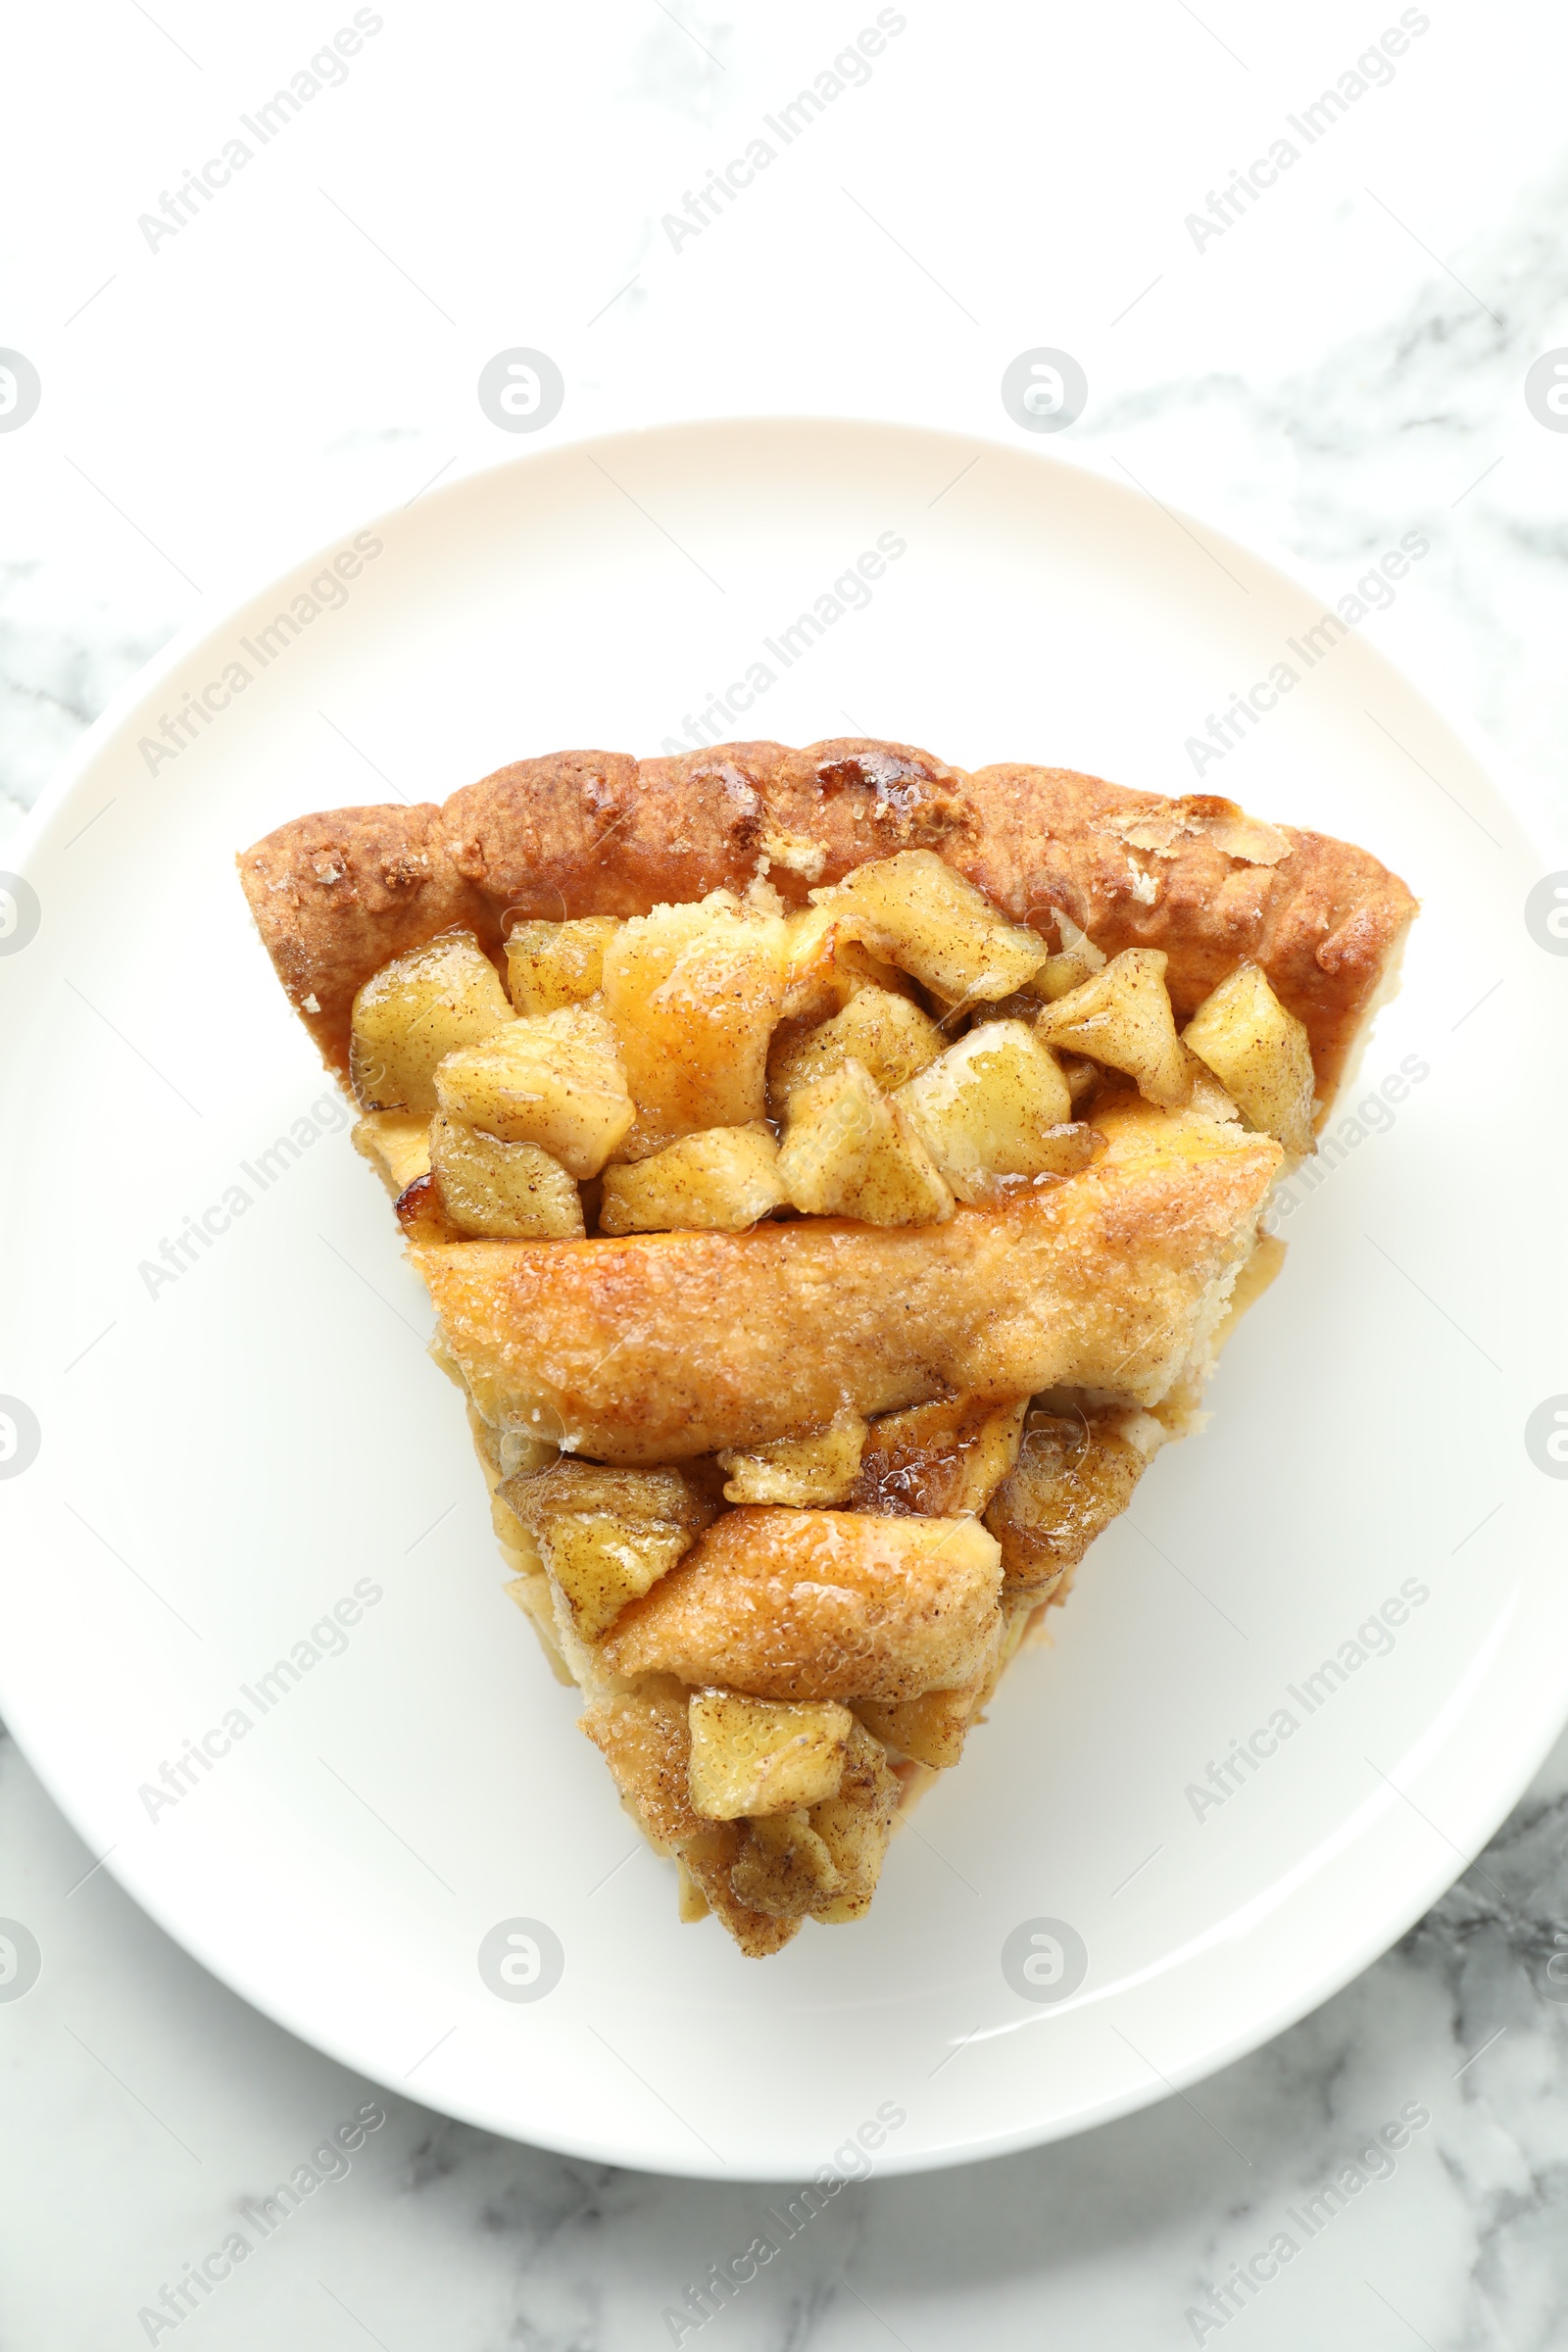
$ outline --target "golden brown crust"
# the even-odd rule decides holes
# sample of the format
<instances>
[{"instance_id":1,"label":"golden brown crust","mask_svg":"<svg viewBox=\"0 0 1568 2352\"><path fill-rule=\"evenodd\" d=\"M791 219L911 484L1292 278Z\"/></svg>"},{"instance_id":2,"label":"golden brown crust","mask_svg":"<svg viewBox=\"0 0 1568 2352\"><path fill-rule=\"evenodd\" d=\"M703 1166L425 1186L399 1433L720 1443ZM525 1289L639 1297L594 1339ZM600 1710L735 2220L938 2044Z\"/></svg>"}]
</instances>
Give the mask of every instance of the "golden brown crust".
<instances>
[{"instance_id":1,"label":"golden brown crust","mask_svg":"<svg viewBox=\"0 0 1568 2352\"><path fill-rule=\"evenodd\" d=\"M1253 957L1310 1035L1320 1097L1330 1099L1357 1031L1416 906L1406 887L1367 852L1319 834L1252 824L1230 803L1205 795L1170 800L1066 770L1004 763L967 774L909 745L849 737L795 750L763 741L639 762L622 753L567 752L514 763L434 805L346 809L293 819L240 857L241 879L278 975L332 1068L346 1070L350 1011L356 990L392 956L461 923L494 955L512 918L637 914L724 886L741 890L761 869L791 905L868 859L911 847L931 848L1052 944L1053 909L1064 910L1110 954L1133 945L1163 949L1179 1019L1244 957Z\"/></svg>"},{"instance_id":2,"label":"golden brown crust","mask_svg":"<svg viewBox=\"0 0 1568 2352\"><path fill-rule=\"evenodd\" d=\"M627 1605L597 1653L610 1672L631 1679L665 1673L692 1687L719 1687L770 1699L907 1699L971 1679L990 1663L1002 1632L998 1598L1002 1578L1000 1545L974 1519L894 1519L842 1511L741 1506L724 1514L649 1592Z\"/></svg>"},{"instance_id":3,"label":"golden brown crust","mask_svg":"<svg viewBox=\"0 0 1568 2352\"><path fill-rule=\"evenodd\" d=\"M412 1256L431 1295L446 1344L486 1419L535 1431L600 1459L628 1464L668 1462L825 1427L845 1403L868 1417L958 1392L1020 1396L1060 1383L1109 1391L1144 1404L1162 1396L1191 1353L1210 1303L1251 1248L1257 1214L1283 1155L1271 1138L1127 1100L1099 1116L1107 1148L1083 1173L997 1209L961 1208L940 1227L881 1228L824 1217L759 1227L741 1236L692 1232L543 1243L471 1242L413 1248Z\"/></svg>"},{"instance_id":4,"label":"golden brown crust","mask_svg":"<svg viewBox=\"0 0 1568 2352\"><path fill-rule=\"evenodd\" d=\"M345 808L307 815L277 830L238 858L242 885L278 978L331 1069L347 1074L352 1003L361 985L390 959L455 927L471 928L492 955L500 949L501 929L490 901L455 868L445 847L443 810L430 804Z\"/></svg>"}]
</instances>

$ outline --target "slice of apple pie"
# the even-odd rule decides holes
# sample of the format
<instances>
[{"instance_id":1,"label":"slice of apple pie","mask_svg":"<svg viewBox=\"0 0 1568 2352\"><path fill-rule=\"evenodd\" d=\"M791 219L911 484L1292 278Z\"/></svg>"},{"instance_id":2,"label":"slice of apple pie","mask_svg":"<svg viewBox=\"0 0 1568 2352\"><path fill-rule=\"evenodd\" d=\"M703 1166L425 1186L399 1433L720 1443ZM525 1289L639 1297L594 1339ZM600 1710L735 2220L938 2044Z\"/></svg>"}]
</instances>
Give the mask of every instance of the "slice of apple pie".
<instances>
[{"instance_id":1,"label":"slice of apple pie","mask_svg":"<svg viewBox=\"0 0 1568 2352\"><path fill-rule=\"evenodd\" d=\"M1200 1426L1202 1387L1228 1331L1283 1254L1259 1230L1272 1184L1312 1140L1394 969L1414 900L1364 851L1248 817L1226 800L1144 795L1065 771L1004 765L967 774L905 745L846 740L796 751L764 742L648 761L587 751L517 763L435 806L348 808L289 822L239 858L247 898L284 989L362 1112L354 1140L382 1175L437 1317L436 1358L463 1391L511 1582L636 1821L679 1869L682 1916L715 1912L746 1954L774 1952L808 1919L842 1923L866 1910L899 1809L958 1756L1004 1672L1163 1444Z\"/></svg>"}]
</instances>

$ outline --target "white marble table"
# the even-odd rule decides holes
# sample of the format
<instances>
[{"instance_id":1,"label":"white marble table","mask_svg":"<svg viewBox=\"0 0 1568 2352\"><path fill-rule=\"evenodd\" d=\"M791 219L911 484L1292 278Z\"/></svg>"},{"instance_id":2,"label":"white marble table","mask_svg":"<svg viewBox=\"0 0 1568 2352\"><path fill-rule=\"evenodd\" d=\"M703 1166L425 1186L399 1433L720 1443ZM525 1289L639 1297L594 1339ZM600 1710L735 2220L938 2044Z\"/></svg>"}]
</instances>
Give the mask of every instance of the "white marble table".
<instances>
[{"instance_id":1,"label":"white marble table","mask_svg":"<svg viewBox=\"0 0 1568 2352\"><path fill-rule=\"evenodd\" d=\"M485 4L318 15L288 4L254 24L191 0L147 12L96 1L13 27L13 184L38 199L10 267L0 338L40 371L38 413L0 441L8 527L0 585L0 846L85 723L180 622L341 526L506 451L472 396L484 361L514 344L551 352L567 387L555 438L684 415L791 410L891 416L1021 439L997 392L1006 362L1039 344L1070 350L1089 378L1089 405L1060 446L1308 568L1336 596L1405 528L1427 533L1433 553L1368 627L1489 745L1564 865L1568 440L1526 407L1526 370L1568 338L1561 254L1568 173L1559 97L1568 28L1543 6L1294 14L1152 0L1097 18L1009 8L708 13L680 0L606 0L591 19ZM0 1911L31 1926L45 1964L26 1999L0 2007L0 2341L35 2352L90 2352L172 2337L224 2352L627 2347L703 2339L733 2348L1103 2342L1138 2352L1215 2338L1271 2348L1568 2346L1568 1981L1567 1748L1429 1920L1319 2014L1189 2095L1067 2144L968 2170L854 2186L701 2331L665 2319L707 2268L750 2240L771 2191L637 2178L493 2141L361 2082L259 2018L164 1938L82 1849L13 1746L0 1747ZM385 2118L315 2196L173 2325L141 2318L225 2238L243 2208L365 2108ZM761 127L880 23L883 43L789 139ZM1429 2116L1395 2157L1356 2156L1401 2108ZM776 152L728 197L702 192L760 137ZM239 139L252 153L195 194L185 176ZM1315 2195L1353 2165L1358 2184L1330 2219Z\"/></svg>"}]
</instances>

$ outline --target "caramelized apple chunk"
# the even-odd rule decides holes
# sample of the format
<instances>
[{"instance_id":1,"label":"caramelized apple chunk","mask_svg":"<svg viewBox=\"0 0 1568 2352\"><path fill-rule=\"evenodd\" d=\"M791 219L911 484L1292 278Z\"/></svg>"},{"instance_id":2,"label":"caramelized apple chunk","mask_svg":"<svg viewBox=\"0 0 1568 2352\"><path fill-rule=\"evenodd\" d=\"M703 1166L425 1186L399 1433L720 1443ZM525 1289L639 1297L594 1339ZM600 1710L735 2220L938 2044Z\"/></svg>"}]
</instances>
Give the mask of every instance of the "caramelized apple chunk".
<instances>
[{"instance_id":1,"label":"caramelized apple chunk","mask_svg":"<svg viewBox=\"0 0 1568 2352\"><path fill-rule=\"evenodd\" d=\"M429 1157L447 1218L464 1235L500 1239L581 1239L586 1229L577 1186L564 1165L534 1142L509 1143L441 1112L429 1124Z\"/></svg>"},{"instance_id":2,"label":"caramelized apple chunk","mask_svg":"<svg viewBox=\"0 0 1568 2352\"><path fill-rule=\"evenodd\" d=\"M1040 1044L1060 1047L1131 1075L1147 1100L1167 1109L1188 1102L1191 1081L1164 980L1167 958L1162 951L1130 948L1111 960L1104 968L1047 1007L1033 1032Z\"/></svg>"},{"instance_id":3,"label":"caramelized apple chunk","mask_svg":"<svg viewBox=\"0 0 1568 2352\"><path fill-rule=\"evenodd\" d=\"M818 1914L821 1907L842 1892L845 1882L831 1849L813 1826L808 1810L801 1808L747 1821L729 1881L734 1894L751 1909L772 1917L798 1919Z\"/></svg>"},{"instance_id":4,"label":"caramelized apple chunk","mask_svg":"<svg viewBox=\"0 0 1568 2352\"><path fill-rule=\"evenodd\" d=\"M879 1086L891 1092L922 1070L942 1054L945 1041L935 1022L908 999L876 987L864 987L836 1015L805 1031L782 1027L776 1034L768 1058L768 1087L776 1111L786 1117L795 1093L844 1067L852 1057L863 1065Z\"/></svg>"},{"instance_id":5,"label":"caramelized apple chunk","mask_svg":"<svg viewBox=\"0 0 1568 2352\"><path fill-rule=\"evenodd\" d=\"M869 1731L886 1745L934 1770L952 1769L961 1758L963 1745L985 1684L980 1680L958 1688L932 1691L912 1700L892 1703L859 1701L855 1711Z\"/></svg>"},{"instance_id":6,"label":"caramelized apple chunk","mask_svg":"<svg viewBox=\"0 0 1568 2352\"><path fill-rule=\"evenodd\" d=\"M861 989L872 986L912 997L914 984L892 964L876 956L850 934L850 926L839 920L831 905L799 909L786 916L786 957L783 1019L819 1022L840 1011Z\"/></svg>"},{"instance_id":7,"label":"caramelized apple chunk","mask_svg":"<svg viewBox=\"0 0 1568 2352\"><path fill-rule=\"evenodd\" d=\"M693 1481L675 1469L620 1470L564 1459L540 1474L505 1480L497 1492L530 1535L583 1642L594 1643L611 1628L628 1603L645 1595L675 1565L715 1515L715 1507Z\"/></svg>"},{"instance_id":8,"label":"caramelized apple chunk","mask_svg":"<svg viewBox=\"0 0 1568 2352\"><path fill-rule=\"evenodd\" d=\"M858 866L835 889L811 891L812 905L828 906L862 942L952 1004L970 999L994 1000L1021 987L1046 959L1046 946L1034 932L1012 924L987 897L931 851L909 850Z\"/></svg>"},{"instance_id":9,"label":"caramelized apple chunk","mask_svg":"<svg viewBox=\"0 0 1568 2352\"><path fill-rule=\"evenodd\" d=\"M615 1034L600 1013L581 1005L514 1020L484 1043L450 1054L435 1073L440 1107L454 1118L508 1143L539 1145L577 1179L595 1176L633 1124L634 1108L617 1054Z\"/></svg>"},{"instance_id":10,"label":"caramelized apple chunk","mask_svg":"<svg viewBox=\"0 0 1568 2352\"><path fill-rule=\"evenodd\" d=\"M963 1396L885 1415L869 1423L857 1478L843 1499L848 1508L877 1515L956 1518L983 1511L1016 1460L1029 1398Z\"/></svg>"},{"instance_id":11,"label":"caramelized apple chunk","mask_svg":"<svg viewBox=\"0 0 1568 2352\"><path fill-rule=\"evenodd\" d=\"M984 1522L1002 1545L1004 1601L1048 1598L1106 1526L1125 1509L1150 1457L1120 1432L1120 1413L1058 1413L1037 1404L1028 1416L1016 1463L984 1513Z\"/></svg>"},{"instance_id":12,"label":"caramelized apple chunk","mask_svg":"<svg viewBox=\"0 0 1568 2352\"><path fill-rule=\"evenodd\" d=\"M954 1196L912 1126L859 1061L851 1058L838 1071L797 1091L792 1098L790 1122L779 1157L779 1174L790 1202L803 1212L846 1217L883 1226L943 1223L954 1215Z\"/></svg>"},{"instance_id":13,"label":"caramelized apple chunk","mask_svg":"<svg viewBox=\"0 0 1568 2352\"><path fill-rule=\"evenodd\" d=\"M524 920L514 924L506 941L509 990L516 1011L524 1016L549 1013L583 1002L600 990L605 950L619 926L619 917L594 916L559 922Z\"/></svg>"},{"instance_id":14,"label":"caramelized apple chunk","mask_svg":"<svg viewBox=\"0 0 1568 2352\"><path fill-rule=\"evenodd\" d=\"M635 1160L687 1134L706 1128L746 1126L766 1113L765 1067L768 1041L781 1010L785 987L786 930L784 918L749 910L730 893L718 891L697 904L667 906L622 923L605 951L603 971L604 1008L615 1031L638 1120L617 1156Z\"/></svg>"},{"instance_id":15,"label":"caramelized apple chunk","mask_svg":"<svg viewBox=\"0 0 1568 2352\"><path fill-rule=\"evenodd\" d=\"M900 1787L880 1743L861 1724L856 1722L849 1739L844 1773L837 1795L811 1807L807 1815L810 1829L821 1840L840 1879L839 1888L824 1902L814 1904L811 1915L824 1924L845 1924L863 1915L871 1902L887 1851Z\"/></svg>"},{"instance_id":16,"label":"caramelized apple chunk","mask_svg":"<svg viewBox=\"0 0 1568 2352\"><path fill-rule=\"evenodd\" d=\"M857 1481L868 1424L852 1408L844 1408L824 1432L774 1442L750 1451L725 1449L715 1457L727 1476L723 1494L731 1503L786 1505L798 1507L840 1504Z\"/></svg>"},{"instance_id":17,"label":"caramelized apple chunk","mask_svg":"<svg viewBox=\"0 0 1568 2352\"><path fill-rule=\"evenodd\" d=\"M638 1161L606 1168L598 1217L601 1231L610 1235L677 1229L743 1232L782 1204L786 1196L778 1170L778 1147L765 1123L747 1127L707 1129L682 1139Z\"/></svg>"},{"instance_id":18,"label":"caramelized apple chunk","mask_svg":"<svg viewBox=\"0 0 1568 2352\"><path fill-rule=\"evenodd\" d=\"M457 1049L477 1044L514 1019L498 974L471 933L454 930L387 963L359 990L353 1004L350 1066L355 1095L365 1110L403 1110L427 1115L437 1108L434 1074L439 1063Z\"/></svg>"},{"instance_id":19,"label":"caramelized apple chunk","mask_svg":"<svg viewBox=\"0 0 1568 2352\"><path fill-rule=\"evenodd\" d=\"M691 1739L689 1785L694 1809L709 1818L725 1820L772 1814L817 1803L838 1794L853 1718L842 1702L770 1701L720 1690L693 1692L689 1712Z\"/></svg>"},{"instance_id":20,"label":"caramelized apple chunk","mask_svg":"<svg viewBox=\"0 0 1568 2352\"><path fill-rule=\"evenodd\" d=\"M977 1025L898 1089L895 1100L915 1128L955 1195L969 1203L982 1203L1000 1196L997 1179L1064 1172L1063 1163L1087 1164L1081 1142L1063 1139L1061 1128L1072 1119L1069 1086L1052 1054L1021 1020L998 1020Z\"/></svg>"},{"instance_id":21,"label":"caramelized apple chunk","mask_svg":"<svg viewBox=\"0 0 1568 2352\"><path fill-rule=\"evenodd\" d=\"M812 1917L825 1924L839 1924L861 1916L872 1898L886 1853L900 1787L878 1742L860 1723L852 1720L842 1780L837 1794L812 1805L747 1820L730 1875L731 1893L755 1912L783 1920Z\"/></svg>"},{"instance_id":22,"label":"caramelized apple chunk","mask_svg":"<svg viewBox=\"0 0 1568 2352\"><path fill-rule=\"evenodd\" d=\"M1270 1134L1295 1155L1311 1152L1314 1073L1306 1027L1281 1004L1262 969L1253 962L1244 962L1204 1000L1183 1033L1183 1042L1211 1071L1253 1128Z\"/></svg>"}]
</instances>

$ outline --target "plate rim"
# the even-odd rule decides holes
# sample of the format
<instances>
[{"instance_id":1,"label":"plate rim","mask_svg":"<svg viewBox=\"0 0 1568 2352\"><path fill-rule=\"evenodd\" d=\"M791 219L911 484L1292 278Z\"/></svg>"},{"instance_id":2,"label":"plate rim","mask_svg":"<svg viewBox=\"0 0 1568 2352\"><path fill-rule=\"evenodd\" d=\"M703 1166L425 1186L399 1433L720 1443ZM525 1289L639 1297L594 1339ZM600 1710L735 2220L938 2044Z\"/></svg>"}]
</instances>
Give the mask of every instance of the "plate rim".
<instances>
[{"instance_id":1,"label":"plate rim","mask_svg":"<svg viewBox=\"0 0 1568 2352\"><path fill-rule=\"evenodd\" d=\"M419 496L420 507L453 504L487 478L518 475L567 457L695 441L706 432L766 435L780 431L930 444L981 456L993 453L1085 482L1129 508L1154 506L1314 600L1322 585L1290 552L1265 551L1191 510L1157 501L1078 454L1018 444L994 431L969 431L903 419L811 411L696 415L612 431L561 436L538 448L509 450ZM1153 2081L1097 2098L1085 2112L989 2132L973 2132L941 2147L880 2150L872 2173L886 2179L984 2161L1068 2139L1159 2103L1261 2048L1332 1998L1399 1941L1472 1864L1444 1857L1406 1882L1416 1890L1350 1942L1309 1985L1253 2011L1245 2024ZM238 572L203 600L194 615L121 686L60 762L4 852L9 870L24 875L64 804L170 674L229 629L247 608L322 562L356 531L394 530L409 508L395 505L344 524L281 569ZM370 2064L342 2036L314 2023L288 1999L252 1981L241 1956L215 1954L200 1909L193 1925L153 1886L144 1885L136 1856L110 1856L100 1865L174 1944L251 2006L305 2043L396 2097L426 2104L426 2095ZM670 2178L779 2182L799 2179L799 2168L692 2161L674 2153L626 2155L624 2144L560 2130L523 2130L512 2116L431 2084L431 2107L502 2137L574 2158ZM1474 761L1545 869L1547 810L1509 754L1484 737L1477 723L1449 710L1440 685L1396 660L1373 641L1378 659L1433 714ZM1528 1746L1528 1764L1470 1803L1464 1840L1477 1854L1519 1802L1568 1723L1568 1682L1565 1678L1559 1715ZM89 1805L65 1796L48 1762L0 1659L0 1707L30 1769L75 1834L93 1848Z\"/></svg>"}]
</instances>

